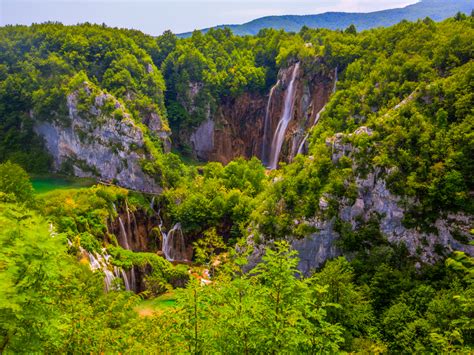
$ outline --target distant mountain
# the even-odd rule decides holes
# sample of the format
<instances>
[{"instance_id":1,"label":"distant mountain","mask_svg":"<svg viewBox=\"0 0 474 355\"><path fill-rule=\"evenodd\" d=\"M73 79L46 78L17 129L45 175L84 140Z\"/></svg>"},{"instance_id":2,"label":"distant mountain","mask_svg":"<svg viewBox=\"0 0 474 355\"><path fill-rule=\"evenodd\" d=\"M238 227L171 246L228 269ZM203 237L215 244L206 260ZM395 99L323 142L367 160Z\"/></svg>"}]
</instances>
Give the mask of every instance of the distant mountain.
<instances>
[{"instance_id":1,"label":"distant mountain","mask_svg":"<svg viewBox=\"0 0 474 355\"><path fill-rule=\"evenodd\" d=\"M397 23L405 19L411 21L415 21L421 18L429 17L435 21L439 21L452 16L459 11L470 14L474 6L474 0L423 0L418 3L401 8L391 9L367 13L330 12L314 15L301 15L269 16L256 19L247 23L239 25L220 25L212 28L222 28L229 27L236 35L254 35L264 28L284 29L286 31L292 31L297 32L304 26L315 28L343 29L354 23L358 31L378 27L386 27ZM181 37L191 36L191 32L178 35ZM207 32L209 28L201 30Z\"/></svg>"}]
</instances>

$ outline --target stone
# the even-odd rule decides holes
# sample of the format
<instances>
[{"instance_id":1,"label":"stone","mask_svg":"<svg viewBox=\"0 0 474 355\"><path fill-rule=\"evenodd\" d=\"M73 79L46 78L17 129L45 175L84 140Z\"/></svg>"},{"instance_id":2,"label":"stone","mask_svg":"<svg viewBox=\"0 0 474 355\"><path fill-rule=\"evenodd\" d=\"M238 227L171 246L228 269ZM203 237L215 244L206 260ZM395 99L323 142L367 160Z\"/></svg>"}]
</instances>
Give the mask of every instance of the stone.
<instances>
[{"instance_id":1,"label":"stone","mask_svg":"<svg viewBox=\"0 0 474 355\"><path fill-rule=\"evenodd\" d=\"M95 97L93 107L89 109L90 114L100 120L100 124L92 124L91 119L83 117L78 113L78 91L67 95L67 101L69 116L69 124L65 126L55 122L45 122L37 121L35 125L35 132L44 138L47 148L53 159L54 170L60 171L65 163L72 163L74 175L80 177L93 177L108 181L114 181L120 186L145 192L155 193L160 192L161 188L153 178L144 173L140 164L141 160L151 158L144 153L145 149L144 135L142 131L134 122L121 104L111 94L101 93ZM122 112L123 119L119 120L113 117L105 117L101 112L101 107L109 100L113 100ZM91 91L86 84L83 90L90 95Z\"/></svg>"}]
</instances>

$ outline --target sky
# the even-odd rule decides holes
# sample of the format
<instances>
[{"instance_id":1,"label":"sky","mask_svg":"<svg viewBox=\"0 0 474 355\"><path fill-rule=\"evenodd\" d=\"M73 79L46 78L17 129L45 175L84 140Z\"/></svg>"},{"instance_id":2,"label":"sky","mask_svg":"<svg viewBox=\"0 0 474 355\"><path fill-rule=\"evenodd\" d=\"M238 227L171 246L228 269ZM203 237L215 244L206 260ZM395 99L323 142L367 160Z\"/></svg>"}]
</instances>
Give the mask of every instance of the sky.
<instances>
[{"instance_id":1,"label":"sky","mask_svg":"<svg viewBox=\"0 0 474 355\"><path fill-rule=\"evenodd\" d=\"M256 18L271 15L293 15L316 14L331 11L358 12L367 12L404 6L418 2L414 0L267 0L134 0L0 0L0 25L41 23L47 21L57 21L67 24L74 24L83 22L104 23L110 26L139 29L148 34L157 35L168 29L176 33L180 33L222 24L238 24L247 22Z\"/></svg>"}]
</instances>

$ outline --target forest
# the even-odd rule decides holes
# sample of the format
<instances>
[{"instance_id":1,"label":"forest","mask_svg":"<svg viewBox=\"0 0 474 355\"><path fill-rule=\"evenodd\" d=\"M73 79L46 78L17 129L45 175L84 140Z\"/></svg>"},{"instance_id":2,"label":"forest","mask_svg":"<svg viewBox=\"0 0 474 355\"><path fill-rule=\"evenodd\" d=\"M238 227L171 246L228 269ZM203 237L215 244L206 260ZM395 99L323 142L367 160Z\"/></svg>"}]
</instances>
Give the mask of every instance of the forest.
<instances>
[{"instance_id":1,"label":"forest","mask_svg":"<svg viewBox=\"0 0 474 355\"><path fill-rule=\"evenodd\" d=\"M137 31L90 24L71 26L54 23L0 27L0 353L274 353L471 353L474 345L474 196L474 18L460 13L442 22L426 19L358 32L353 24L343 31L303 27L297 33L264 28L255 36L236 36L229 28L194 32L186 39L167 31L156 38ZM215 148L220 142L217 133L231 130L219 118L228 110L239 113L242 103L262 102L258 115L237 117L254 123L253 134L259 136L257 154L243 154L228 161L204 161L196 155L197 132L209 122L213 123ZM289 127L305 137L297 154L291 154L289 133L284 134L277 169L263 165L260 150L266 108L286 106L271 96L287 98L296 81ZM315 80L326 80L326 102L308 119L301 103L310 101ZM286 117L282 107L276 117Z\"/></svg>"}]
</instances>

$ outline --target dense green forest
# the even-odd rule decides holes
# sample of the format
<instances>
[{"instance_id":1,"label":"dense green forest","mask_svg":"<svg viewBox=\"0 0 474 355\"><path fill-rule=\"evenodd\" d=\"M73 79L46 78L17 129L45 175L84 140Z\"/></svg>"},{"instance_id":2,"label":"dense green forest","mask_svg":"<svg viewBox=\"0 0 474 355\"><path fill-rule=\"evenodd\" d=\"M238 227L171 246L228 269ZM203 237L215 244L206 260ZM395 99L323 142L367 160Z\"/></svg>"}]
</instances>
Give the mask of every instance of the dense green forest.
<instances>
[{"instance_id":1,"label":"dense green forest","mask_svg":"<svg viewBox=\"0 0 474 355\"><path fill-rule=\"evenodd\" d=\"M438 24L428 18L414 22L403 21L393 27L357 32L353 25L343 31L303 28L295 34L266 28L254 36L236 36L228 29L211 30L181 39L169 31L155 38L137 31L87 24L68 26L56 23L0 27L0 353L10 353L413 353L472 352L474 344L473 301L474 258L467 252L434 245L433 258L426 262L420 252L410 252L406 241L389 241L382 231L380 214L357 220L355 227L341 218L340 209L356 202L360 181L375 172L404 209L403 226L431 234L438 220L456 214L471 220L474 213L474 69L473 60L474 18L459 14ZM269 172L256 157L236 159L228 164L191 161L187 147L168 152L167 143L184 130L198 127L224 101L246 94L267 95L280 70L299 62L304 73L337 70L340 80L317 124L309 132L309 151ZM140 157L140 167L162 187L160 194L146 194L109 183L55 188L39 193L32 184L39 174L72 174L71 166L54 167L53 158L35 127L39 121L72 130L70 97L78 97L77 112L93 127L105 125L108 116L115 122L132 121L145 145L130 150ZM333 221L341 254L305 275L298 268L299 256L288 237L302 239L316 232L313 219ZM191 261L173 263L165 258L163 228L170 232L179 225L194 254ZM144 247L124 247L123 235L144 235L139 224L147 228ZM472 224L467 234L460 230L453 238L472 251ZM125 274L139 276L140 292L127 291ZM152 114L160 118L160 134L148 123ZM106 98L98 115L94 108L103 92ZM337 144L344 145L346 154L334 158ZM262 249L261 262L253 263L255 249ZM422 240L419 248L431 246L430 241ZM189 88L200 87L195 96Z\"/></svg>"}]
</instances>

